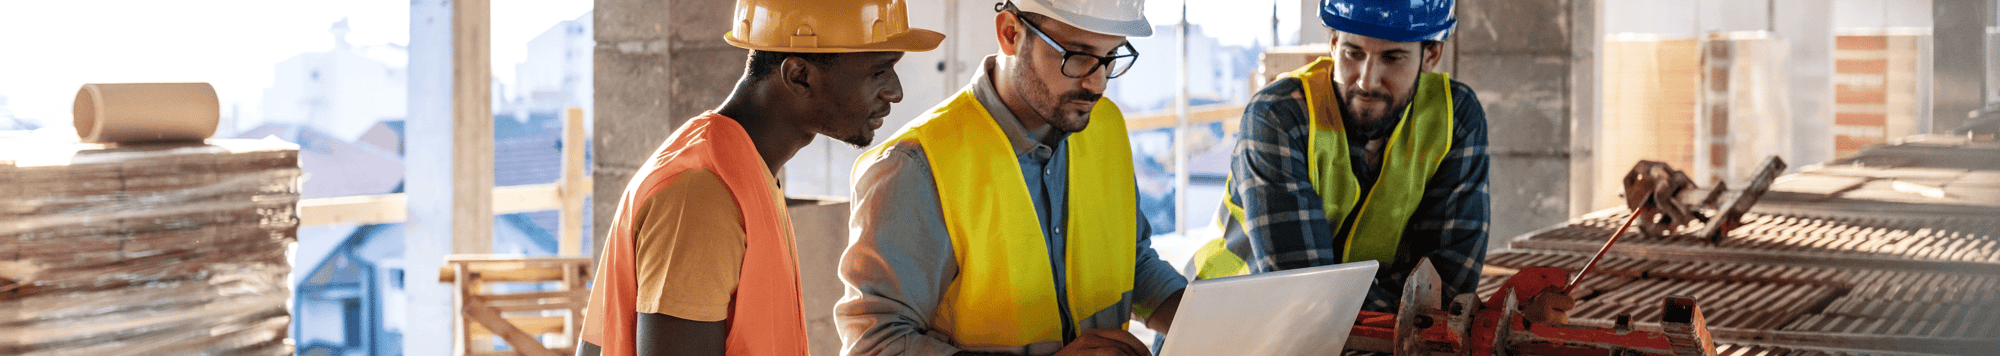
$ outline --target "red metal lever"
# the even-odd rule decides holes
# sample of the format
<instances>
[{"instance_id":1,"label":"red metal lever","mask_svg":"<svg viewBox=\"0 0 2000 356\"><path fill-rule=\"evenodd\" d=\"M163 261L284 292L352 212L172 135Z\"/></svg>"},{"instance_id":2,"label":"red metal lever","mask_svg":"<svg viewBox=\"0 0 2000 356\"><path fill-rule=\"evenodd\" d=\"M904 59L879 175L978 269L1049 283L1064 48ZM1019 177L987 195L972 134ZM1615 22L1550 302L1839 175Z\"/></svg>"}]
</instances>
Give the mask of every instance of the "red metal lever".
<instances>
[{"instance_id":1,"label":"red metal lever","mask_svg":"<svg viewBox=\"0 0 2000 356\"><path fill-rule=\"evenodd\" d=\"M1590 273L1601 258L1603 258L1624 232L1631 226L1638 216L1645 210L1644 205L1640 207L1632 210L1629 215L1628 219L1614 233L1600 249L1569 282L1563 289L1562 293L1566 295L1577 286L1584 276Z\"/></svg>"}]
</instances>

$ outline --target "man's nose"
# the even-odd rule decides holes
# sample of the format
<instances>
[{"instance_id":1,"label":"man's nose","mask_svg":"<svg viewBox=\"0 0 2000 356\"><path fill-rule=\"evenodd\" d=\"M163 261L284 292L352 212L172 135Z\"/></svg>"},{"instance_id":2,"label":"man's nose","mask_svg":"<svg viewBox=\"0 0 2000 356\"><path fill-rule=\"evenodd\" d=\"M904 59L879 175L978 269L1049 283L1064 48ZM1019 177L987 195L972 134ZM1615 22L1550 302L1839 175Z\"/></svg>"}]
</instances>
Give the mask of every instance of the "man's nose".
<instances>
[{"instance_id":1,"label":"man's nose","mask_svg":"<svg viewBox=\"0 0 2000 356\"><path fill-rule=\"evenodd\" d=\"M1371 91L1381 88L1384 70L1379 60L1372 58L1368 58L1362 63L1360 77L1356 85L1358 90L1367 91Z\"/></svg>"},{"instance_id":2,"label":"man's nose","mask_svg":"<svg viewBox=\"0 0 2000 356\"><path fill-rule=\"evenodd\" d=\"M880 98L891 103L898 103L903 100L903 89L900 83L900 78L894 74L892 70L890 81L887 87L879 94Z\"/></svg>"},{"instance_id":3,"label":"man's nose","mask_svg":"<svg viewBox=\"0 0 2000 356\"><path fill-rule=\"evenodd\" d=\"M1104 92L1108 84L1109 68L1100 66L1094 72L1079 78L1081 87L1087 91L1094 94L1100 94Z\"/></svg>"}]
</instances>

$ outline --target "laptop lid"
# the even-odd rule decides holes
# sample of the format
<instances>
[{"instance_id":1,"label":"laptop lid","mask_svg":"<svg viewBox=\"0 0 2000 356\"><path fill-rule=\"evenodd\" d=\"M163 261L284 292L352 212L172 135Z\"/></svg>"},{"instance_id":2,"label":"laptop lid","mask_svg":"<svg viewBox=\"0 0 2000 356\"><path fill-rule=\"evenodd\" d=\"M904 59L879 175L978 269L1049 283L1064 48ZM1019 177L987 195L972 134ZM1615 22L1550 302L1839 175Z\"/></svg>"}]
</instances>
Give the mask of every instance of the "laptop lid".
<instances>
[{"instance_id":1,"label":"laptop lid","mask_svg":"<svg viewBox=\"0 0 2000 356\"><path fill-rule=\"evenodd\" d=\"M1378 267L1374 260L1197 281L1187 287L1171 330L1166 339L1160 356L1223 355L1322 355L1339 353L1345 343Z\"/></svg>"}]
</instances>

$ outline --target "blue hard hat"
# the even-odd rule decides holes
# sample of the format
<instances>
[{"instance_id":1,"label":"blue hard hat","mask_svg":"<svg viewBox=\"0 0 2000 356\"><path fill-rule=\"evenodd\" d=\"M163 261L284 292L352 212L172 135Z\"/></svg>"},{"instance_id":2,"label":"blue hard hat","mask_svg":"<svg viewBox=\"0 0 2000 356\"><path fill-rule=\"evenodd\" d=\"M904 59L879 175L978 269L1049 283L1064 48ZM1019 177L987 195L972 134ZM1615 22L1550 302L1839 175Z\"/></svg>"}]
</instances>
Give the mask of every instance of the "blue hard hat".
<instances>
[{"instance_id":1,"label":"blue hard hat","mask_svg":"<svg viewBox=\"0 0 2000 356\"><path fill-rule=\"evenodd\" d=\"M1319 16L1324 25L1335 30L1398 42L1441 41L1448 37L1455 25L1454 0L1323 0Z\"/></svg>"}]
</instances>

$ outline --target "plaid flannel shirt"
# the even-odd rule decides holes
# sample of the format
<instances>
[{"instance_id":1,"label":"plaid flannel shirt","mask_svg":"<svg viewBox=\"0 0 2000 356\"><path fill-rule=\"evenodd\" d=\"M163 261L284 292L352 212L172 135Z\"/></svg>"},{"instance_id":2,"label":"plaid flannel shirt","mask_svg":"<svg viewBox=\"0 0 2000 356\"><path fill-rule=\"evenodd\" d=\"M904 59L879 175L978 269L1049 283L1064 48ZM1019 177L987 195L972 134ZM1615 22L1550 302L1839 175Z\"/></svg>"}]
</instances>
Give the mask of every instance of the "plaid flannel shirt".
<instances>
[{"instance_id":1,"label":"plaid flannel shirt","mask_svg":"<svg viewBox=\"0 0 2000 356\"><path fill-rule=\"evenodd\" d=\"M1249 262L1253 271L1273 271L1336 264L1341 262L1347 231L1333 231L1322 208L1321 195L1313 189L1308 170L1309 118L1305 110L1302 83L1295 78L1281 78L1255 94L1241 119L1241 137L1234 148L1230 183L1231 201L1243 207L1252 253ZM1440 276L1445 299L1476 290L1487 247L1489 218L1487 134L1483 108L1472 90L1460 82L1451 81L1455 118L1453 146L1427 184L1422 197L1401 238L1396 261L1380 269L1362 309L1394 313L1406 279L1419 257L1429 257ZM1379 165L1354 164L1354 172L1364 191L1371 189L1379 173ZM1365 140L1350 136L1350 161L1365 162Z\"/></svg>"}]
</instances>

